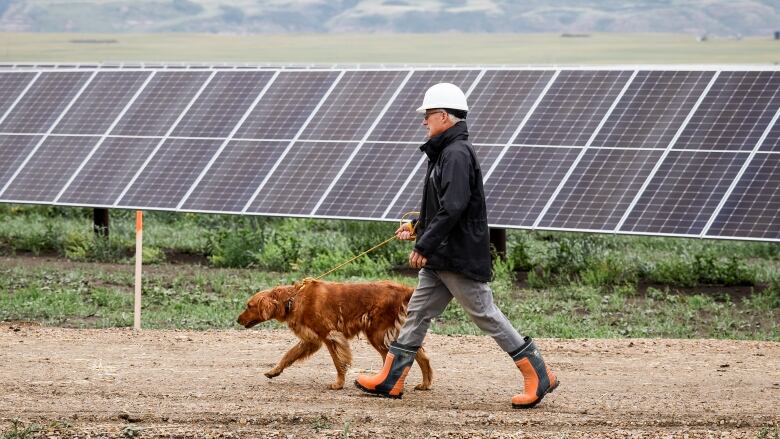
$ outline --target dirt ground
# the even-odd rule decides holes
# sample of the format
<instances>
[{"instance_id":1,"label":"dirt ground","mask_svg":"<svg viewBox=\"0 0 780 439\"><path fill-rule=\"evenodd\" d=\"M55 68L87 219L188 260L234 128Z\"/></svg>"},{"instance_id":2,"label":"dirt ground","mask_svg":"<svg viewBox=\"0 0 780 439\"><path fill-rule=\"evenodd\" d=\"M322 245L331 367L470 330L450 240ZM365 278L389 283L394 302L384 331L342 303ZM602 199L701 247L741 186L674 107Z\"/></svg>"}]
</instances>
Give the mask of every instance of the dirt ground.
<instances>
[{"instance_id":1,"label":"dirt ground","mask_svg":"<svg viewBox=\"0 0 780 439\"><path fill-rule=\"evenodd\" d=\"M599 340L537 340L549 364L558 372L562 385L533 410L512 410L509 399L521 386L520 376L507 356L487 337L430 335L425 341L435 372L432 391L414 391L411 387L421 379L416 366L407 381L406 393L401 401L365 396L350 384L360 372L380 368L380 357L363 340L353 340L354 364L348 375L349 385L339 392L326 389L335 372L325 349L306 362L294 365L272 381L262 376L296 340L290 332L282 330L179 331L83 330L40 327L32 324L0 322L0 432L11 432L13 419L20 420L17 430L35 423L44 437L266 437L270 438L349 437L596 438L648 437L703 438L774 438L780 421L780 344L771 342L639 339Z\"/></svg>"}]
</instances>

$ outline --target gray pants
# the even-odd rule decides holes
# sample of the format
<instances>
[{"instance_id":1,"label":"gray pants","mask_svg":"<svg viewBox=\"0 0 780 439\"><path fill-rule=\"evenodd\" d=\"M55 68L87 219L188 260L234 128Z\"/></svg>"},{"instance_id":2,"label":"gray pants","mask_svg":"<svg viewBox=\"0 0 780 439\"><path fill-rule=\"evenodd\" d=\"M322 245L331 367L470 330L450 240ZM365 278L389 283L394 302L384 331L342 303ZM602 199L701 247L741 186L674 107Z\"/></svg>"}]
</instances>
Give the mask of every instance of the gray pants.
<instances>
[{"instance_id":1,"label":"gray pants","mask_svg":"<svg viewBox=\"0 0 780 439\"><path fill-rule=\"evenodd\" d=\"M421 346L432 320L443 312L450 301L454 297L480 329L490 335L505 352L510 353L524 345L523 337L519 334L504 315L493 302L492 291L487 283L476 281L457 273L422 268L419 272L419 283L411 298L408 306L407 319L400 332L396 342L409 346Z\"/></svg>"}]
</instances>

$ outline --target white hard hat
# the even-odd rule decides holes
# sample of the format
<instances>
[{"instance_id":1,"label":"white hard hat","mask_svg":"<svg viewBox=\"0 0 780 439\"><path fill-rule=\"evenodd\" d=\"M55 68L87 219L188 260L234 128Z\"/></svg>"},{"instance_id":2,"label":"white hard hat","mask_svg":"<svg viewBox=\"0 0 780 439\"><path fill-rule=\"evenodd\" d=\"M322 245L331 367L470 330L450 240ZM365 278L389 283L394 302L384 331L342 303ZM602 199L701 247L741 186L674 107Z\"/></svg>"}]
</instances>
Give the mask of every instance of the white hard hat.
<instances>
[{"instance_id":1,"label":"white hard hat","mask_svg":"<svg viewBox=\"0 0 780 439\"><path fill-rule=\"evenodd\" d=\"M468 107L465 95L458 86L450 83L439 83L430 87L426 92L424 96L423 103L416 111L422 113L429 109L452 109L468 112Z\"/></svg>"}]
</instances>

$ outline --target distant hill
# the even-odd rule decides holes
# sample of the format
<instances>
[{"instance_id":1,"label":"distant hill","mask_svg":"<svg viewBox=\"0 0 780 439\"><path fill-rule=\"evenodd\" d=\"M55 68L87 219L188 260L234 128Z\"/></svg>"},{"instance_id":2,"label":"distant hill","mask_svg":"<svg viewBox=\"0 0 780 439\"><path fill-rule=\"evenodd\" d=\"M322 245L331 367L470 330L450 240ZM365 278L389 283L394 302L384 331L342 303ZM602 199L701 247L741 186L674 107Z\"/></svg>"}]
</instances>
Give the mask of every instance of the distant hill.
<instances>
[{"instance_id":1,"label":"distant hill","mask_svg":"<svg viewBox=\"0 0 780 439\"><path fill-rule=\"evenodd\" d=\"M508 0L210 0L134 0L130 1L96 0L67 1L63 0L0 0L0 31L64 32L182 32L236 33L343 32L433 33L448 32L545 32L568 33L609 32L662 32L703 34L708 33L720 36L769 35L780 28L780 0L549 0L512 1Z\"/></svg>"}]
</instances>

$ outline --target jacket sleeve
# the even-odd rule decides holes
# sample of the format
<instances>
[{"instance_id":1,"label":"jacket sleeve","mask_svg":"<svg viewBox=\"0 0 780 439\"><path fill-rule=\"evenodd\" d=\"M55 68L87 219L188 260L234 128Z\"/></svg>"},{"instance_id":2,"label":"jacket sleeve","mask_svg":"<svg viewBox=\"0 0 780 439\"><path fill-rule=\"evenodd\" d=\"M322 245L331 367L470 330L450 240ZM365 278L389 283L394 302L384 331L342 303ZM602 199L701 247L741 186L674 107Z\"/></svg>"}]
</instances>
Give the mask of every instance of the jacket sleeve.
<instances>
[{"instance_id":1,"label":"jacket sleeve","mask_svg":"<svg viewBox=\"0 0 780 439\"><path fill-rule=\"evenodd\" d=\"M416 243L415 250L424 256L428 256L441 244L458 221L466 209L471 195L471 156L467 150L448 148L443 154L441 168L441 179L438 196L440 201L439 211L430 219L422 234Z\"/></svg>"}]
</instances>

